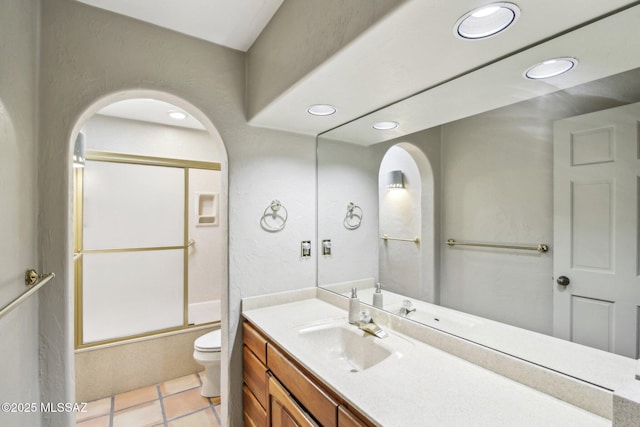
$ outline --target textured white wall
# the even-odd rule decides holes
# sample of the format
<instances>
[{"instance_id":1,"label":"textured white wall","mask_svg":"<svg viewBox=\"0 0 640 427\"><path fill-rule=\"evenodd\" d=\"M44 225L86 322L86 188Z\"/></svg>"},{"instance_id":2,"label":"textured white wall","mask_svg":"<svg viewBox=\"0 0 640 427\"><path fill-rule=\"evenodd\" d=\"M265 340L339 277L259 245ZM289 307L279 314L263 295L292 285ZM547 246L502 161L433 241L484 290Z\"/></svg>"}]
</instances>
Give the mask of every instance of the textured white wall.
<instances>
[{"instance_id":1,"label":"textured white wall","mask_svg":"<svg viewBox=\"0 0 640 427\"><path fill-rule=\"evenodd\" d=\"M0 2L0 69L0 291L0 308L26 290L24 283L25 270L32 267L39 268L36 246L37 236L37 167L37 88L38 2L34 0ZM40 402L38 328L38 296L35 295L0 320L0 401L19 403ZM36 427L41 425L39 413L10 413L0 412L0 426ZM55 279L45 286L60 286L60 282Z\"/></svg>"},{"instance_id":2,"label":"textured white wall","mask_svg":"<svg viewBox=\"0 0 640 427\"><path fill-rule=\"evenodd\" d=\"M162 125L101 115L94 115L85 123L86 145L86 150L109 151L126 154L143 155L179 159L218 162L223 155L223 143L218 135L211 135L205 131L179 127Z\"/></svg>"},{"instance_id":3,"label":"textured white wall","mask_svg":"<svg viewBox=\"0 0 640 427\"><path fill-rule=\"evenodd\" d=\"M553 243L552 216L552 138L550 121L519 106L504 108L451 123L443 126L443 185L442 236L444 241L450 239L489 242L520 243ZM550 334L552 325L552 253L540 255L536 252L464 247L449 248L443 243L441 301L445 306L544 333Z\"/></svg>"},{"instance_id":4,"label":"textured white wall","mask_svg":"<svg viewBox=\"0 0 640 427\"><path fill-rule=\"evenodd\" d=\"M422 179L421 183L423 200L419 204L425 213L420 217L416 215L412 232L419 231L422 239L418 256L413 258L414 279L406 280L420 283L409 293L429 301L437 301L437 288L439 273L439 262L440 236L438 224L439 217L440 183L440 129L436 128L368 147L331 140L320 136L318 143L318 239L331 238L334 244L332 257L318 257L318 284L323 285L372 277L378 280L379 217L378 177L380 166L387 151L396 144L411 152L412 162L417 163L420 179L414 170L412 181ZM361 228L351 231L344 229L342 222L348 201L353 201L364 209L364 217ZM422 263L422 272L417 275L415 265ZM408 243L406 249L415 251L416 247ZM392 242L397 249L400 242ZM426 214L429 210L433 211L432 215Z\"/></svg>"},{"instance_id":5,"label":"textured white wall","mask_svg":"<svg viewBox=\"0 0 640 427\"><path fill-rule=\"evenodd\" d=\"M405 239L410 239L421 236L422 214L422 185L420 173L416 163L407 151L397 146L393 146L387 151L380 165L378 185L379 193L379 235L385 234L391 237ZM395 293L399 293L414 298L421 298L422 291L421 271L423 267L422 263L421 246L412 242L393 240L379 240L379 260L380 280L384 288ZM404 177L404 188L387 189L390 171L401 170Z\"/></svg>"},{"instance_id":6,"label":"textured white wall","mask_svg":"<svg viewBox=\"0 0 640 427\"><path fill-rule=\"evenodd\" d=\"M223 336L224 356L230 367L230 377L223 377L223 400L228 403L230 412L222 415L230 425L241 425L241 348L237 331L240 320L240 299L244 296L313 286L315 282L315 261L299 259L299 241L315 237L315 138L247 127L244 109L244 57L241 53L86 6L71 0L49 0L42 3L41 116L40 126L42 150L40 165L43 170L40 180L40 244L46 268L59 272L59 283L64 285L49 291L41 308L41 340L47 356L43 363L42 394L57 400L73 400L72 349L72 280L70 235L70 140L74 135L76 122L99 100L93 111L109 100L105 97L128 90L164 92L172 95L163 99L181 107L204 123L213 123L224 142L228 158L228 170L223 171L223 185L229 184L229 211L224 213L224 221L229 220L229 307L223 307L228 335ZM284 231L274 234L263 232L259 226L259 217L273 198L280 199L289 210L289 221ZM55 414L46 422L60 426L72 424L63 414Z\"/></svg>"},{"instance_id":7,"label":"textured white wall","mask_svg":"<svg viewBox=\"0 0 640 427\"><path fill-rule=\"evenodd\" d=\"M248 115L250 119L267 105L362 33L405 0L372 1L368 0L325 0L321 2L297 1L284 2L248 52L247 61Z\"/></svg>"},{"instance_id":8,"label":"textured white wall","mask_svg":"<svg viewBox=\"0 0 640 427\"><path fill-rule=\"evenodd\" d=\"M377 281L378 273L378 207L377 180L379 159L371 149L357 145L327 140L320 137L318 149L318 240L332 239L332 255L326 256L318 255L318 284L323 285L374 277ZM349 230L343 224L347 212L347 206L350 201L361 208L362 221L357 229ZM316 250L322 250L318 245Z\"/></svg>"}]
</instances>

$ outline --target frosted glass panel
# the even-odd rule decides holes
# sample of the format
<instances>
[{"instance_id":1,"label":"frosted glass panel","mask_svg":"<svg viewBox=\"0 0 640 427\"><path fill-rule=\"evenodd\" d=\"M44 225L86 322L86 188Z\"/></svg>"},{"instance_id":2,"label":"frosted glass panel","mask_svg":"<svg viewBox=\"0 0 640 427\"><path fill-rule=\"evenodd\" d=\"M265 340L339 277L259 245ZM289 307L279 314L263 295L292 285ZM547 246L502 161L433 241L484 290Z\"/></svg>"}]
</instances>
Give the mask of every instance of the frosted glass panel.
<instances>
[{"instance_id":1,"label":"frosted glass panel","mask_svg":"<svg viewBox=\"0 0 640 427\"><path fill-rule=\"evenodd\" d=\"M83 338L83 342L87 343L143 333L183 325L184 272L184 249L172 250L93 254L83 255Z\"/></svg>"},{"instance_id":2,"label":"frosted glass panel","mask_svg":"<svg viewBox=\"0 0 640 427\"><path fill-rule=\"evenodd\" d=\"M184 245L184 170L179 168L87 161L84 172L83 227L83 244L85 250L175 246Z\"/></svg>"},{"instance_id":3,"label":"frosted glass panel","mask_svg":"<svg viewBox=\"0 0 640 427\"><path fill-rule=\"evenodd\" d=\"M189 295L189 324L197 324L220 320L220 305L222 282L224 267L224 257L222 252L224 241L219 225L219 207L217 198L220 192L220 172L213 170L189 169L189 207L194 210L188 215L189 223L189 239L195 240L195 245L188 249ZM214 194L213 205L205 205L205 210L211 207L216 221L208 226L203 226L198 222L201 216L203 204L198 202L199 196L203 194Z\"/></svg>"}]
</instances>

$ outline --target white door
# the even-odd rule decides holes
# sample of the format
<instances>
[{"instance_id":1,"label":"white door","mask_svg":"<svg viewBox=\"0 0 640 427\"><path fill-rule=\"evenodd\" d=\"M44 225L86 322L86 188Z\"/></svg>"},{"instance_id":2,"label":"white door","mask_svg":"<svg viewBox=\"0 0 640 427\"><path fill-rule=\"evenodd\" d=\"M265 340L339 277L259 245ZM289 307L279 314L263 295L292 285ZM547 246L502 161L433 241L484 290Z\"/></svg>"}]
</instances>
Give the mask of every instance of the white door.
<instances>
[{"instance_id":1,"label":"white door","mask_svg":"<svg viewBox=\"0 0 640 427\"><path fill-rule=\"evenodd\" d=\"M640 120L640 103L556 121L554 129L554 336L634 358L638 358L638 327L640 307L640 281L638 209L640 186L639 134Z\"/></svg>"}]
</instances>

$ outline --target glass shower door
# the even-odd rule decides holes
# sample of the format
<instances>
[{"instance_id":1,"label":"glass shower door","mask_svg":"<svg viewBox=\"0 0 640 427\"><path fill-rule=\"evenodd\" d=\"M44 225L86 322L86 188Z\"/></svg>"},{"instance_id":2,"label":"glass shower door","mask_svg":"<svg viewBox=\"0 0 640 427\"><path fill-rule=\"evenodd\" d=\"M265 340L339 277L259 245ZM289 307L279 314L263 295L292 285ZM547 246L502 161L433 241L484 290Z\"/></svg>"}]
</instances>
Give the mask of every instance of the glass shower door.
<instances>
[{"instance_id":1,"label":"glass shower door","mask_svg":"<svg viewBox=\"0 0 640 427\"><path fill-rule=\"evenodd\" d=\"M81 259L82 280L81 293L81 344L109 341L183 326L185 322L184 306L186 273L184 267L186 242L185 227L185 172L184 168L98 161L87 161L83 174L82 224Z\"/></svg>"}]
</instances>

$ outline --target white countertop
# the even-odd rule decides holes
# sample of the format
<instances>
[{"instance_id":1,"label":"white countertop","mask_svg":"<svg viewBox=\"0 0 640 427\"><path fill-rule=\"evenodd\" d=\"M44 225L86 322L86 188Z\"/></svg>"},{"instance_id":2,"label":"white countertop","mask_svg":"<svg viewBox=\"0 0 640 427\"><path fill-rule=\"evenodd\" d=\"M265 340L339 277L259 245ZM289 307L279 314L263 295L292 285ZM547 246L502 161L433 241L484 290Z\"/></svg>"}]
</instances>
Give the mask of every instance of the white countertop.
<instances>
[{"instance_id":1,"label":"white countertop","mask_svg":"<svg viewBox=\"0 0 640 427\"><path fill-rule=\"evenodd\" d=\"M397 313L405 299L409 299L417 310L407 318L506 353L613 391L623 387L634 377L638 364L636 360L569 341L472 315L387 291L383 291L385 310ZM373 286L368 288L359 288L358 294L362 302L370 302L375 289ZM341 293L347 298L351 291ZM433 320L437 317L438 321Z\"/></svg>"},{"instance_id":2,"label":"white countertop","mask_svg":"<svg viewBox=\"0 0 640 427\"><path fill-rule=\"evenodd\" d=\"M313 298L295 302L244 311L243 315L311 372L324 381L325 385L351 403L379 426L433 426L440 427L471 426L512 427L543 426L582 427L611 425L610 421L430 346L386 329L397 336L414 344L401 358L391 357L368 369L358 372L346 372L310 356L315 351L298 335L300 327L323 321L338 320L347 322L347 312L326 302Z\"/></svg>"}]
</instances>

